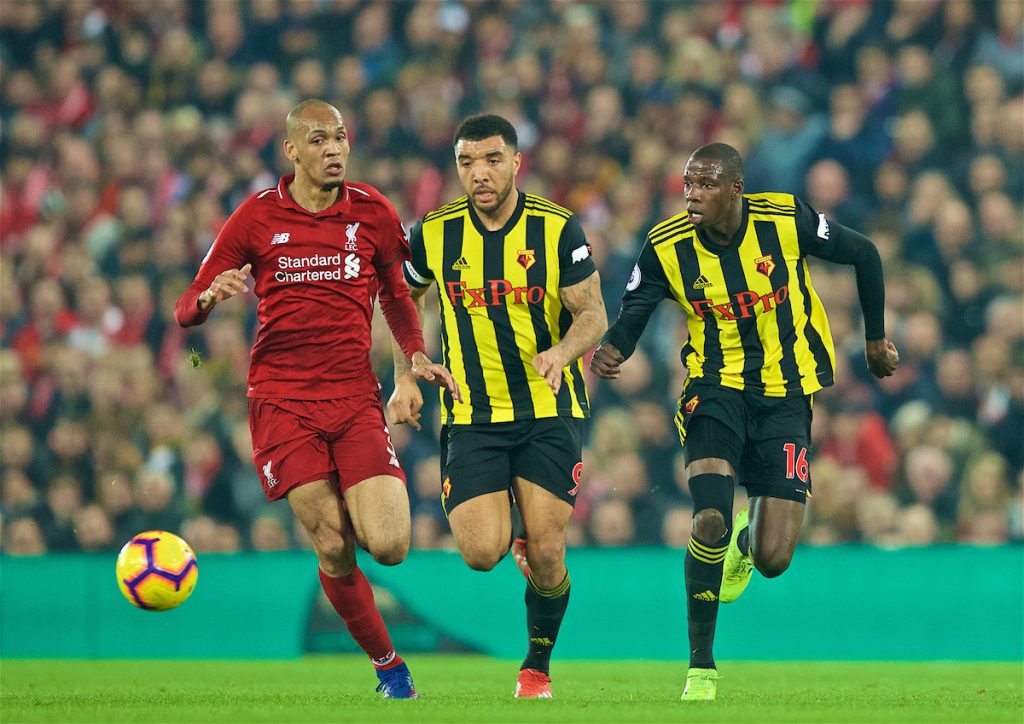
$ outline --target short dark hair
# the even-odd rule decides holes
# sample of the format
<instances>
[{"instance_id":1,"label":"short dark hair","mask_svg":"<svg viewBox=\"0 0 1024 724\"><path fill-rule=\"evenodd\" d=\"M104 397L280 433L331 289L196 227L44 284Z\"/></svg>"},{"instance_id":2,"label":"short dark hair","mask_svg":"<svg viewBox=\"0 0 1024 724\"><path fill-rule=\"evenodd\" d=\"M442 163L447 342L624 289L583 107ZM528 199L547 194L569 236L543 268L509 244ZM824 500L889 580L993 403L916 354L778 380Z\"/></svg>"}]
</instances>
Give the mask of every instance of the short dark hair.
<instances>
[{"instance_id":1,"label":"short dark hair","mask_svg":"<svg viewBox=\"0 0 1024 724\"><path fill-rule=\"evenodd\" d=\"M495 136L499 136L515 151L518 147L518 138L515 129L507 119L494 114L476 114L463 120L456 131L453 138L453 146L457 145L460 140L475 141L483 140Z\"/></svg>"},{"instance_id":2,"label":"short dark hair","mask_svg":"<svg viewBox=\"0 0 1024 724\"><path fill-rule=\"evenodd\" d=\"M731 180L742 180L744 176L744 165L743 160L738 151L730 145L722 143L711 143L698 148L690 157L694 160L711 160L721 162L724 174Z\"/></svg>"}]
</instances>

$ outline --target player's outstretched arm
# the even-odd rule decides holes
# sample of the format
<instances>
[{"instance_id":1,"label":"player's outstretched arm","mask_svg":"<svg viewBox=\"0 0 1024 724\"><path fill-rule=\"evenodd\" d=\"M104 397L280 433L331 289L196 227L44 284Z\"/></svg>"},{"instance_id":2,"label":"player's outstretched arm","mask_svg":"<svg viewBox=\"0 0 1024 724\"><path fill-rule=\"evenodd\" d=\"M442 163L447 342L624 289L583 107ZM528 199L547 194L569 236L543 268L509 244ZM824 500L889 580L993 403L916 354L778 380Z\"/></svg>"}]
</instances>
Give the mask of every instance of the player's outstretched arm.
<instances>
[{"instance_id":1,"label":"player's outstretched arm","mask_svg":"<svg viewBox=\"0 0 1024 724\"><path fill-rule=\"evenodd\" d=\"M608 328L607 315L601 291L599 273L595 272L579 283L559 289L559 297L563 305L574 317L564 337L557 344L535 356L532 361L534 367L556 394L560 388L564 368L592 349Z\"/></svg>"},{"instance_id":2,"label":"player's outstretched arm","mask_svg":"<svg viewBox=\"0 0 1024 724\"><path fill-rule=\"evenodd\" d=\"M880 379L892 375L898 367L899 355L894 345L886 339L884 325L885 292L883 266L878 250L871 240L856 230L828 220L824 214L817 214L806 204L798 201L798 226L802 232L800 238L801 252L854 267L859 300L865 324L865 355L868 368L875 377Z\"/></svg>"},{"instance_id":3,"label":"player's outstretched arm","mask_svg":"<svg viewBox=\"0 0 1024 724\"><path fill-rule=\"evenodd\" d=\"M893 375L899 364L899 354L894 344L883 338L879 340L870 340L866 342L865 354L868 367L874 376L880 379Z\"/></svg>"},{"instance_id":4,"label":"player's outstretched arm","mask_svg":"<svg viewBox=\"0 0 1024 724\"><path fill-rule=\"evenodd\" d=\"M633 270L628 278L617 318L604 336L591 361L590 370L601 378L612 379L619 377L622 365L633 353L657 305L670 294L668 280L649 239L644 244Z\"/></svg>"}]
</instances>

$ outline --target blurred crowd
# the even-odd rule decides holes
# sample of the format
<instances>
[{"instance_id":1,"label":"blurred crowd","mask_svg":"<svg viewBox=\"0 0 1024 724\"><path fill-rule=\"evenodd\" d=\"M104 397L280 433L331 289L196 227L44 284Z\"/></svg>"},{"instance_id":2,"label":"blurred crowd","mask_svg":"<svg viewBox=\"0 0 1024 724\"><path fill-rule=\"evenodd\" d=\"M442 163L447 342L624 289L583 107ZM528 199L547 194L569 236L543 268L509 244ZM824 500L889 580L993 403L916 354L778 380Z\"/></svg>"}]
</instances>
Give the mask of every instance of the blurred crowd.
<instances>
[{"instance_id":1,"label":"blurred crowd","mask_svg":"<svg viewBox=\"0 0 1024 724\"><path fill-rule=\"evenodd\" d=\"M462 116L486 110L507 116L517 128L524 159L519 188L549 197L579 213L594 250L612 316L649 226L684 209L681 173L689 153L704 143L724 140L745 155L747 191L795 192L821 212L868 235L879 248L886 270L887 332L903 356L898 374L879 383L868 375L853 270L810 260L839 351L838 384L814 397L813 491L804 534L808 544L926 545L937 542L993 544L1024 538L1024 227L1024 5L1018 0L584 2L528 0L386 2L382 0L16 0L0 11L0 412L3 551L9 554L115 550L132 534L157 527L181 533L198 551L270 550L309 545L284 503L266 504L251 459L244 384L256 311L252 295L223 305L202 328L181 330L171 311L228 214L250 194L272 186L289 167L280 148L284 115L300 99L323 97L343 110L353 141L349 177L381 188L407 223L462 193L453 166L451 133ZM684 373L677 356L686 332L681 310L665 303L616 384L589 379L593 405L583 481L570 534L572 545L686 545L691 514L685 470L672 420ZM427 389L429 422L419 434L399 425L391 431L410 481L416 549L452 546L439 501L436 401ZM391 349L383 320L377 320L373 362L388 392ZM430 320L425 333L437 359L438 327Z\"/></svg>"}]
</instances>

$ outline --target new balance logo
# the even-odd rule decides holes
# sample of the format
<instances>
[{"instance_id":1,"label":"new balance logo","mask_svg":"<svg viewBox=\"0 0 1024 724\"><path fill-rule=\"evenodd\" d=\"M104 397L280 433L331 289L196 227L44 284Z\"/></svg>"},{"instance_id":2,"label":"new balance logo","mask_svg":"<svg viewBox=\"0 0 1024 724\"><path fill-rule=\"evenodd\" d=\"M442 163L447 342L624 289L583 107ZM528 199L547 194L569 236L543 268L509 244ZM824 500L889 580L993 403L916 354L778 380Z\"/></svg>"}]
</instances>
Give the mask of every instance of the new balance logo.
<instances>
[{"instance_id":1,"label":"new balance logo","mask_svg":"<svg viewBox=\"0 0 1024 724\"><path fill-rule=\"evenodd\" d=\"M702 601L711 602L717 600L717 596L712 592L710 590L706 590L705 592L693 594L692 598Z\"/></svg>"},{"instance_id":2,"label":"new balance logo","mask_svg":"<svg viewBox=\"0 0 1024 724\"><path fill-rule=\"evenodd\" d=\"M454 270L467 270L471 268L464 256L462 256L453 263L451 268Z\"/></svg>"},{"instance_id":3,"label":"new balance logo","mask_svg":"<svg viewBox=\"0 0 1024 724\"><path fill-rule=\"evenodd\" d=\"M709 281L706 276L700 275L695 281L692 286L693 289L704 289L712 286L712 282Z\"/></svg>"},{"instance_id":4,"label":"new balance logo","mask_svg":"<svg viewBox=\"0 0 1024 724\"><path fill-rule=\"evenodd\" d=\"M288 242L290 237L290 233L286 232L282 233L277 233L272 236L270 243L271 245L275 245L284 244Z\"/></svg>"}]
</instances>

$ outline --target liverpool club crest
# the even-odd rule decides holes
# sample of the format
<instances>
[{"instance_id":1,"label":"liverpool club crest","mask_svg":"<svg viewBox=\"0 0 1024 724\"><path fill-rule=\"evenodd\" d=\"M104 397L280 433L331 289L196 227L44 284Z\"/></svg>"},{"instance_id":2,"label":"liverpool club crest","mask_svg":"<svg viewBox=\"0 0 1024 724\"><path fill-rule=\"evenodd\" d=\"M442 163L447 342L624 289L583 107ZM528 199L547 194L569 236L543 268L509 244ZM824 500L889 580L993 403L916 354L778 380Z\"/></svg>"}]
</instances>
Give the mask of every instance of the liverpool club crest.
<instances>
[{"instance_id":1,"label":"liverpool club crest","mask_svg":"<svg viewBox=\"0 0 1024 724\"><path fill-rule=\"evenodd\" d=\"M769 278L775 268L775 263L773 262L772 255L767 255L755 259L756 270Z\"/></svg>"}]
</instances>

